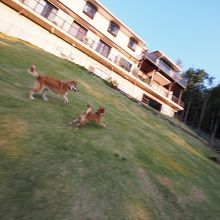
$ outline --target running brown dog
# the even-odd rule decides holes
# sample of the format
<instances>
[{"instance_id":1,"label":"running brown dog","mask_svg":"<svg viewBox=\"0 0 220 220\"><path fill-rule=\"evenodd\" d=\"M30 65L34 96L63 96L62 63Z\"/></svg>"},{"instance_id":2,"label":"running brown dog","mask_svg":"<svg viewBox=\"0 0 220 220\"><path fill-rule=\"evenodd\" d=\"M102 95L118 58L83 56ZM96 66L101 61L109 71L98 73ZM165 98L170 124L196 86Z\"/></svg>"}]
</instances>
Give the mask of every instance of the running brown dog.
<instances>
[{"instance_id":1,"label":"running brown dog","mask_svg":"<svg viewBox=\"0 0 220 220\"><path fill-rule=\"evenodd\" d=\"M89 122L94 122L102 126L104 126L106 125L102 122L105 114L105 108L101 107L95 112L93 112L93 109L91 105L87 105L87 111L81 114L79 118L76 119L69 123L69 125L76 125L77 128L81 127L88 123Z\"/></svg>"},{"instance_id":2,"label":"running brown dog","mask_svg":"<svg viewBox=\"0 0 220 220\"><path fill-rule=\"evenodd\" d=\"M34 76L36 79L34 88L30 91L29 95L30 99L35 99L33 96L34 94L41 93L44 100L47 101L48 99L46 95L46 93L49 89L50 90L56 94L57 94L64 98L64 103L68 103L68 98L67 96L69 91L74 91L74 92L78 91L77 86L77 82L74 80L65 82L60 80L58 80L48 76L41 76L36 70L36 69L35 65L33 65L28 69L28 73Z\"/></svg>"}]
</instances>

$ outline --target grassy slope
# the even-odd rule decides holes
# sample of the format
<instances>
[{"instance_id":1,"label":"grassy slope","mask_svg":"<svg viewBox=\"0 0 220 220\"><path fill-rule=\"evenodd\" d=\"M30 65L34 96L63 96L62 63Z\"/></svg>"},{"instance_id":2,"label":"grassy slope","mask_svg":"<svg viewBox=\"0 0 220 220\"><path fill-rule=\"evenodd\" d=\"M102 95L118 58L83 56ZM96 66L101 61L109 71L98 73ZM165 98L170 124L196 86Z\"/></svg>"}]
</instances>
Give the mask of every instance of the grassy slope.
<instances>
[{"instance_id":1,"label":"grassy slope","mask_svg":"<svg viewBox=\"0 0 220 220\"><path fill-rule=\"evenodd\" d=\"M0 163L0 219L54 219L99 220L110 219L114 220L131 219L168 219L189 219L196 220L219 219L220 213L219 205L220 201L219 189L220 177L220 168L215 164L207 159L210 152L200 142L139 106L117 92L106 86L102 80L90 74L83 68L71 63L53 56L28 44L1 35L0 42ZM70 103L64 106L61 98L49 92L49 102L44 102L39 95L34 102L28 98L28 91L32 88L34 79L26 70L33 62L40 72L50 74L59 79L76 79L79 83L80 92L76 94L71 93L69 97ZM108 109L104 120L108 127L103 128L90 124L78 131L65 125L85 110L87 102L91 104L96 108L102 105Z\"/></svg>"}]
</instances>

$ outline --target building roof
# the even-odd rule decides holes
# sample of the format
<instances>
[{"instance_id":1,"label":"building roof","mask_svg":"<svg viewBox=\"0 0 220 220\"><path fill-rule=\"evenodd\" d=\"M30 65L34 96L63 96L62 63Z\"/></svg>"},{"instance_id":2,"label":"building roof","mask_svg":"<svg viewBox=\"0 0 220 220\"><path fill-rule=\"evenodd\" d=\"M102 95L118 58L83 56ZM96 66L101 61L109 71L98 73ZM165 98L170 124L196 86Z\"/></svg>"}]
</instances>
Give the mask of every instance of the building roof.
<instances>
[{"instance_id":1,"label":"building roof","mask_svg":"<svg viewBox=\"0 0 220 220\"><path fill-rule=\"evenodd\" d=\"M175 63L166 55L161 51L159 50L152 52L153 53L158 57L160 57L160 59L162 59L165 63L169 64L172 68L178 72L182 71L182 69Z\"/></svg>"}]
</instances>

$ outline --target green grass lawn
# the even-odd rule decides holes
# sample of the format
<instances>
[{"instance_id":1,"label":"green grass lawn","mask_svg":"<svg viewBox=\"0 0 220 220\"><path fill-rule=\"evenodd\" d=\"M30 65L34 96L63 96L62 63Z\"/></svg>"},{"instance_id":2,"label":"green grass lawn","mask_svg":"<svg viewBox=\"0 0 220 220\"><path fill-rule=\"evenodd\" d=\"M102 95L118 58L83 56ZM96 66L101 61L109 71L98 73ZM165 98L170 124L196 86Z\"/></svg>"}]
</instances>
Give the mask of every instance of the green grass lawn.
<instances>
[{"instance_id":1,"label":"green grass lawn","mask_svg":"<svg viewBox=\"0 0 220 220\"><path fill-rule=\"evenodd\" d=\"M220 214L220 166L207 159L213 153L198 140L187 134L177 127L172 126L169 122L158 117L109 87L100 79L79 66L51 55L33 46L15 39L0 35L0 220L25 219L30 220L111 220L219 220ZM48 96L49 102L43 101L40 95L36 95L36 100L30 100L27 95L34 83L34 78L27 73L27 69L31 64L35 64L39 72L64 80L78 80L80 93L69 93L69 104L63 105L63 99L49 92ZM95 109L102 105L107 109L104 123L108 126L104 128L94 124L89 124L82 128L77 130L66 125L85 110L88 103L93 105Z\"/></svg>"}]
</instances>

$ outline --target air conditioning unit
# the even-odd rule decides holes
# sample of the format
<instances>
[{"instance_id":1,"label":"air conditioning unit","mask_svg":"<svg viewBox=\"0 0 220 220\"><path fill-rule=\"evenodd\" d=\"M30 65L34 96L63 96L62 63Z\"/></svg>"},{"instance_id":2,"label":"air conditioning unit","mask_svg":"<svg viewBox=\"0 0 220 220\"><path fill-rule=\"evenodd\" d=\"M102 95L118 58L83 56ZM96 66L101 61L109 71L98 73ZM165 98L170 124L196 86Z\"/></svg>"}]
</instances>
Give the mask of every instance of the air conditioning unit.
<instances>
[{"instance_id":1,"label":"air conditioning unit","mask_svg":"<svg viewBox=\"0 0 220 220\"><path fill-rule=\"evenodd\" d=\"M94 40L86 36L84 36L83 40L83 44L84 43L90 47L91 48L92 48L94 44Z\"/></svg>"},{"instance_id":2,"label":"air conditioning unit","mask_svg":"<svg viewBox=\"0 0 220 220\"><path fill-rule=\"evenodd\" d=\"M89 42L89 38L86 36L83 37L83 42L88 43Z\"/></svg>"}]
</instances>

